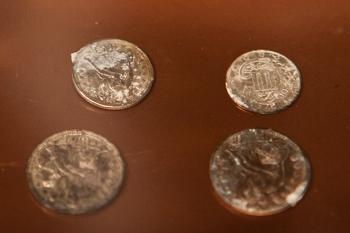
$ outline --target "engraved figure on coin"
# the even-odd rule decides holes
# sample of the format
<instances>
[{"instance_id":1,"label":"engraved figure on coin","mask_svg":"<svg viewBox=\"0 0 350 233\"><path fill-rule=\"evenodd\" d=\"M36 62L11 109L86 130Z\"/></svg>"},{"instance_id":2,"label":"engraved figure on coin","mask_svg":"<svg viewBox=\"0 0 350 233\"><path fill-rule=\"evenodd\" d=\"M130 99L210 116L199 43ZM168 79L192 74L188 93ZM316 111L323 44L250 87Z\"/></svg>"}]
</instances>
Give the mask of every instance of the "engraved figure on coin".
<instances>
[{"instance_id":1,"label":"engraved figure on coin","mask_svg":"<svg viewBox=\"0 0 350 233\"><path fill-rule=\"evenodd\" d=\"M110 54L107 57L104 53L108 51L104 50L100 55L101 59L104 62L99 61L98 63L92 59L88 57L84 58L91 67L91 69L95 71L96 78L100 79L96 88L99 99L111 103L116 100L123 101L123 96L128 90L133 80L135 68L135 59L132 53L128 50L120 51L116 48L114 48L114 51L109 51Z\"/></svg>"},{"instance_id":2,"label":"engraved figure on coin","mask_svg":"<svg viewBox=\"0 0 350 233\"><path fill-rule=\"evenodd\" d=\"M89 186L90 191L98 187L94 184L97 184L101 177L101 170L104 170L103 166L99 166L99 160L103 159L101 156L108 151L96 147L98 146L93 147L85 143L89 141L80 140L80 143L71 144L65 143L56 144L46 148L42 156L50 158L50 160L41 164L42 172L43 177L50 181L50 187L56 186L61 188L60 190L67 194L68 190L67 187L70 186L80 187ZM87 193L82 189L77 190L74 195L79 196L85 196Z\"/></svg>"},{"instance_id":3,"label":"engraved figure on coin","mask_svg":"<svg viewBox=\"0 0 350 233\"><path fill-rule=\"evenodd\" d=\"M251 147L242 141L240 148L246 148L245 150L229 149L225 150L230 156L232 161L234 161L240 165L242 169L241 173L239 174L240 186L238 189L242 191L239 196L243 197L248 193L254 193L256 201L263 200L265 196L274 192L284 185L285 181L285 167L284 163L287 158L288 151L281 151L287 149L283 148L278 148L263 140L258 140L255 147Z\"/></svg>"},{"instance_id":4,"label":"engraved figure on coin","mask_svg":"<svg viewBox=\"0 0 350 233\"><path fill-rule=\"evenodd\" d=\"M101 69L90 59L89 58L85 58L85 59L95 70L97 74L100 79L105 80L109 88L113 90L115 89L115 86L124 86L129 87L131 83L133 75L133 70L132 65L134 58L132 54L127 54L123 53L121 57L123 58L120 62L121 63L116 63L114 67Z\"/></svg>"},{"instance_id":5,"label":"engraved figure on coin","mask_svg":"<svg viewBox=\"0 0 350 233\"><path fill-rule=\"evenodd\" d=\"M259 58L256 60L250 61L243 64L240 68L239 72L239 76L246 84L244 87L243 94L245 97L253 99L260 104L273 106L276 102L276 100L285 98L288 91L283 85L284 85L281 79L283 79L282 71L279 67L275 65L272 59L266 58Z\"/></svg>"}]
</instances>

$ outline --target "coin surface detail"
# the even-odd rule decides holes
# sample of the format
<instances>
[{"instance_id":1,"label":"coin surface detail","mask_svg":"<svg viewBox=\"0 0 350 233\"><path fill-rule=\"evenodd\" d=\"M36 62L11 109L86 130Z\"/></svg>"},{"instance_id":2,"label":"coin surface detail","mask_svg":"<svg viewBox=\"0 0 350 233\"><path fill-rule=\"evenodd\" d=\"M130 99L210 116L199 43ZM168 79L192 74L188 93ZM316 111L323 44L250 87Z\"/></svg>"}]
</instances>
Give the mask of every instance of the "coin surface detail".
<instances>
[{"instance_id":1,"label":"coin surface detail","mask_svg":"<svg viewBox=\"0 0 350 233\"><path fill-rule=\"evenodd\" d=\"M132 43L126 41L115 39L107 39L91 43L82 48L77 52L72 54L73 70L73 82L79 94L88 102L98 107L111 110L117 110L129 108L142 100L148 93L151 88L154 79L153 68L149 59L143 51Z\"/></svg>"},{"instance_id":2,"label":"coin surface detail","mask_svg":"<svg viewBox=\"0 0 350 233\"><path fill-rule=\"evenodd\" d=\"M284 56L276 52L265 50L257 50L248 52L240 56L232 63L227 72L226 79L226 88L230 97L231 97L238 106L246 110L262 114L270 114L284 109L290 105L296 99L300 92L301 86L301 78L300 73L294 63Z\"/></svg>"},{"instance_id":3,"label":"coin surface detail","mask_svg":"<svg viewBox=\"0 0 350 233\"><path fill-rule=\"evenodd\" d=\"M303 196L310 181L310 165L299 147L287 137L270 129L249 129L234 134L226 139L212 155L210 163L210 177L216 194L224 203L230 209L250 215L254 215L258 216L275 214L295 205Z\"/></svg>"},{"instance_id":4,"label":"coin surface detail","mask_svg":"<svg viewBox=\"0 0 350 233\"><path fill-rule=\"evenodd\" d=\"M27 169L27 181L30 189L34 196L40 204L47 208L61 213L72 214L80 214L96 210L110 202L117 194L121 186L124 174L124 164L117 148L105 138L90 131L70 130L58 133L51 136L44 140L33 152L28 162Z\"/></svg>"}]
</instances>

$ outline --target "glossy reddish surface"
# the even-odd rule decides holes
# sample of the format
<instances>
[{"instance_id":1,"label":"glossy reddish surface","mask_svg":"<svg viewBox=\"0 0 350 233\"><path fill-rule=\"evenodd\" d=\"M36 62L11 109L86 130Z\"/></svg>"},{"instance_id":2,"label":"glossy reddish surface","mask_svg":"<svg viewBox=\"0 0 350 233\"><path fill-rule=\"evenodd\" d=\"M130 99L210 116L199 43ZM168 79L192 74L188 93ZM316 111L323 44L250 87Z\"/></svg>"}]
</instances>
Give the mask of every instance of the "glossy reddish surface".
<instances>
[{"instance_id":1,"label":"glossy reddish surface","mask_svg":"<svg viewBox=\"0 0 350 233\"><path fill-rule=\"evenodd\" d=\"M59 232L105 232L245 232L249 233L298 232L342 233L349 232L350 189L349 185L350 83L349 61L350 53L350 4L348 0L278 1L198 1L125 0L75 1L11 0L0 3L0 133L0 232L54 233ZM211 153L221 141L234 132L251 127L270 127L288 136L302 147L311 161L313 171L312 184L304 199L295 207L283 213L268 217L248 217L232 213L220 205L213 193L208 173L208 166ZM80 216L64 216L45 212L34 201L26 186L25 169L26 161L37 144L53 133L73 128L90 130L105 136L119 147L127 164L127 178L121 193L111 205L93 214ZM70 54L87 43L102 38L121 38L135 43L149 55L155 68L156 81L148 97L137 106L125 111L106 111L91 106L78 96L72 84ZM302 94L291 108L274 115L262 116L244 112L236 107L227 94L224 86L226 70L234 59L243 53L254 49L270 49L284 54L297 64L303 76Z\"/></svg>"}]
</instances>

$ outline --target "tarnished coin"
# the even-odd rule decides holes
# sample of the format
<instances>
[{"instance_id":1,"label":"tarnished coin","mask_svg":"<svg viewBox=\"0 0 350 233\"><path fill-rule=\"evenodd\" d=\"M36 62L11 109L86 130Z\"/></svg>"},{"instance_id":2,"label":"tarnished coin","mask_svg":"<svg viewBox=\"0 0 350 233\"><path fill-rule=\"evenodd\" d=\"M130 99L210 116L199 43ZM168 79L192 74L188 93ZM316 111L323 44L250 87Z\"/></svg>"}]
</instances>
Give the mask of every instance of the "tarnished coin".
<instances>
[{"instance_id":1,"label":"tarnished coin","mask_svg":"<svg viewBox=\"0 0 350 233\"><path fill-rule=\"evenodd\" d=\"M228 69L226 77L226 88L230 96L238 106L246 110L262 114L270 114L286 108L296 99L299 94L301 86L301 79L300 74L296 66L286 57L276 52L264 50L256 50L244 54L237 58Z\"/></svg>"},{"instance_id":2,"label":"tarnished coin","mask_svg":"<svg viewBox=\"0 0 350 233\"><path fill-rule=\"evenodd\" d=\"M80 214L96 210L110 202L116 195L122 183L124 172L124 165L118 149L111 143L101 136L88 131L70 130L55 134L44 140L34 151L28 163L27 170L27 178L28 184L34 196L44 207L58 212L70 214Z\"/></svg>"},{"instance_id":3,"label":"tarnished coin","mask_svg":"<svg viewBox=\"0 0 350 233\"><path fill-rule=\"evenodd\" d=\"M115 39L108 39L99 41L89 44L82 48L77 52L72 54L73 70L73 82L78 92L85 100L94 105L104 109L117 110L128 108L140 102L148 93L151 88L154 78L152 65L146 54L138 47L126 41Z\"/></svg>"},{"instance_id":4,"label":"tarnished coin","mask_svg":"<svg viewBox=\"0 0 350 233\"><path fill-rule=\"evenodd\" d=\"M304 156L300 148L286 136L269 129L249 129L234 134L225 140L213 154L210 163L210 175L213 186L220 199L230 208L246 214L259 216L275 214L295 205L303 196L306 190L310 180L310 166L308 161Z\"/></svg>"}]
</instances>

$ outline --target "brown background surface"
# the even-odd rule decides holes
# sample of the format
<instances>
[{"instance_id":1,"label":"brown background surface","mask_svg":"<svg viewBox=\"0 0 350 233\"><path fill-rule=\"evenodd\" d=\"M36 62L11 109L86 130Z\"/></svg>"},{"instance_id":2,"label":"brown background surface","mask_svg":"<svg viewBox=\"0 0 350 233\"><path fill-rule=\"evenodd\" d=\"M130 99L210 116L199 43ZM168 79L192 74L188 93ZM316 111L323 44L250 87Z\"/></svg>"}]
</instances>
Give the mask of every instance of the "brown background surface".
<instances>
[{"instance_id":1,"label":"brown background surface","mask_svg":"<svg viewBox=\"0 0 350 233\"><path fill-rule=\"evenodd\" d=\"M240 232L254 233L293 232L341 233L349 232L350 218L349 184L350 82L349 62L350 50L350 4L349 0L287 1L220 1L110 0L88 1L2 0L0 4L0 149L0 232L52 233L61 232L105 233L112 232ZM211 153L222 140L232 133L250 127L270 127L290 137L304 149L311 161L313 174L312 185L303 200L294 209L269 217L247 217L231 213L220 205L213 195L208 174L208 164ZM51 214L42 210L29 193L25 178L26 161L37 144L53 133L73 128L90 130L105 136L119 147L127 164L127 176L120 195L107 207L93 214L74 217ZM100 110L86 103L76 92L72 84L70 54L89 42L104 38L118 38L130 41L142 48L151 57L155 69L156 81L146 100L129 110L117 111ZM242 53L259 48L273 50L284 54L297 64L303 75L302 94L293 106L282 112L267 117L240 111L227 95L224 84L226 71L233 60Z\"/></svg>"}]
</instances>

